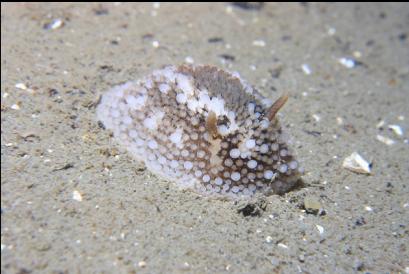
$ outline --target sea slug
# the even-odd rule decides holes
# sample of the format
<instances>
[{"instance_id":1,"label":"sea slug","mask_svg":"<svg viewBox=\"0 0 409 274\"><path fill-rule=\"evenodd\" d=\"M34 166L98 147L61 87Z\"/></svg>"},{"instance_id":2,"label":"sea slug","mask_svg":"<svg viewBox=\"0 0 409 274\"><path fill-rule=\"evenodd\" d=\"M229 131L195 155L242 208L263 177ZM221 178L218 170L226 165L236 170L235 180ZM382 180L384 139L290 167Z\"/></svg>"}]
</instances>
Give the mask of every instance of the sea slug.
<instances>
[{"instance_id":1,"label":"sea slug","mask_svg":"<svg viewBox=\"0 0 409 274\"><path fill-rule=\"evenodd\" d=\"M273 103L254 89L236 73L231 73L209 65L198 66L182 65L177 67L167 66L138 81L132 81L115 87L103 95L97 109L97 116L106 128L112 131L116 141L130 152L134 158L144 162L150 171L176 183L180 187L194 190L200 194L233 198L247 197L259 192L281 194L287 192L297 184L303 172L301 167L288 146L289 138L283 131L276 116L277 113L287 100L287 96L282 96Z\"/></svg>"}]
</instances>

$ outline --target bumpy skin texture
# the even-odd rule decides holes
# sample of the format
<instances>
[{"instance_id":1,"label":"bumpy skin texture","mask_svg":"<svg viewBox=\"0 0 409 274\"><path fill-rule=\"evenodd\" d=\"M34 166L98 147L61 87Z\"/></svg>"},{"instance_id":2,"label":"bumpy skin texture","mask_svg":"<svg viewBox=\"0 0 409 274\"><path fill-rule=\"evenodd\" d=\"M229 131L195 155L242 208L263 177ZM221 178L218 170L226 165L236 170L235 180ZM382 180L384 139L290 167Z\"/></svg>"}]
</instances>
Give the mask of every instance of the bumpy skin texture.
<instances>
[{"instance_id":1,"label":"bumpy skin texture","mask_svg":"<svg viewBox=\"0 0 409 274\"><path fill-rule=\"evenodd\" d=\"M294 187L299 180L302 170L287 146L289 142L287 135L283 133L275 114L285 101L282 96L274 105L250 86L236 73L230 73L212 66L191 66L184 65L177 67L169 66L157 71L140 81L126 83L116 87L104 94L97 109L98 118L109 129L113 131L115 139L131 153L138 160L144 161L149 170L171 181L184 188L192 189L201 194L235 198L251 196L258 192L283 194Z\"/></svg>"}]
</instances>

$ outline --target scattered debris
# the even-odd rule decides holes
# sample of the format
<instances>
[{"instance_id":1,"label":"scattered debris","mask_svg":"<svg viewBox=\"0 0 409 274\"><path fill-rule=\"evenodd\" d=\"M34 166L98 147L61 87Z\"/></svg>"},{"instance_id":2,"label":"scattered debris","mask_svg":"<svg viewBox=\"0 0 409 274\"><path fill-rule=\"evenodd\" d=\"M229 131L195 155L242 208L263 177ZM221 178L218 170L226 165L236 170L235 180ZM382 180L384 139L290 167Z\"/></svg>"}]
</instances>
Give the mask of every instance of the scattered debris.
<instances>
[{"instance_id":1,"label":"scattered debris","mask_svg":"<svg viewBox=\"0 0 409 274\"><path fill-rule=\"evenodd\" d=\"M208 39L208 42L211 43L216 43L225 41L222 39L224 38L219 37L212 37Z\"/></svg>"},{"instance_id":2,"label":"scattered debris","mask_svg":"<svg viewBox=\"0 0 409 274\"><path fill-rule=\"evenodd\" d=\"M394 144L396 142L392 139L378 134L376 137L377 140L389 146Z\"/></svg>"},{"instance_id":3,"label":"scattered debris","mask_svg":"<svg viewBox=\"0 0 409 274\"><path fill-rule=\"evenodd\" d=\"M75 166L71 163L68 163L66 164L62 167L53 169L53 171L66 170L70 168L72 168Z\"/></svg>"},{"instance_id":4,"label":"scattered debris","mask_svg":"<svg viewBox=\"0 0 409 274\"><path fill-rule=\"evenodd\" d=\"M266 200L262 199L259 200L254 202L250 202L250 201L243 204L239 204L239 208L237 211L238 213L242 213L244 217L250 216L254 217L255 216L261 216L263 211L265 211L267 207L267 203Z\"/></svg>"},{"instance_id":5,"label":"scattered debris","mask_svg":"<svg viewBox=\"0 0 409 274\"><path fill-rule=\"evenodd\" d=\"M218 56L220 57L224 60L229 61L233 61L235 60L235 56L227 54L222 54Z\"/></svg>"},{"instance_id":6,"label":"scattered debris","mask_svg":"<svg viewBox=\"0 0 409 274\"><path fill-rule=\"evenodd\" d=\"M343 167L347 169L356 173L365 174L370 174L371 172L371 164L370 164L360 156L357 152L353 152L350 156L346 157L343 162Z\"/></svg>"},{"instance_id":7,"label":"scattered debris","mask_svg":"<svg viewBox=\"0 0 409 274\"><path fill-rule=\"evenodd\" d=\"M361 226L365 224L366 224L366 222L364 218L365 217L360 216L362 217L360 217L357 219L356 219L354 224L357 226Z\"/></svg>"}]
</instances>

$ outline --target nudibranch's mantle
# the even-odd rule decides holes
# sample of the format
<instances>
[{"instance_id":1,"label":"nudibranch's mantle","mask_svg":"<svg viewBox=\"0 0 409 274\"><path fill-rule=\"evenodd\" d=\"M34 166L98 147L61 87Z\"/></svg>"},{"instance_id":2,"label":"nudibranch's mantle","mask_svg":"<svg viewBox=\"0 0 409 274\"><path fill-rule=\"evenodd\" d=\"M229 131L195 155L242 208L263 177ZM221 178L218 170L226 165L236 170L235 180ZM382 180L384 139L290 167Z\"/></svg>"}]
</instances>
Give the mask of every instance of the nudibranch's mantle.
<instances>
[{"instance_id":1,"label":"nudibranch's mantle","mask_svg":"<svg viewBox=\"0 0 409 274\"><path fill-rule=\"evenodd\" d=\"M302 171L288 147L288 137L283 133L275 114L287 100L286 96L281 97L273 104L249 85L236 73L230 73L212 66L191 66L183 65L178 67L168 66L154 72L149 76L140 81L130 82L115 87L103 95L97 110L98 119L109 129L113 131L115 139L137 159L144 162L149 170L171 181L184 188L188 188L205 195L218 195L236 198L243 196L250 196L258 192L272 192L280 194L287 192L296 185Z\"/></svg>"}]
</instances>

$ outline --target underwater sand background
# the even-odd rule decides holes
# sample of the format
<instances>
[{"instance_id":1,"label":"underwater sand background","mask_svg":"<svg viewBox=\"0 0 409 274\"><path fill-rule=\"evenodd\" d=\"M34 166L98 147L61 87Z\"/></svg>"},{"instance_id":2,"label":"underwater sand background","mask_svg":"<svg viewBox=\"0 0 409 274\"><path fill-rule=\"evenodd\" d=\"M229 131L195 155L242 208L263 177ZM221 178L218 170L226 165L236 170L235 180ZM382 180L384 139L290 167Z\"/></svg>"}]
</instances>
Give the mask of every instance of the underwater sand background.
<instances>
[{"instance_id":1,"label":"underwater sand background","mask_svg":"<svg viewBox=\"0 0 409 274\"><path fill-rule=\"evenodd\" d=\"M1 4L1 269L3 273L314 273L352 273L409 273L409 149L408 144L409 110L409 8L409 4L253 4L249 6L226 4ZM291 96L280 119L296 142L293 147L306 170L305 186L282 196L259 197L247 202L224 201L200 197L192 192L179 190L176 186L153 175L113 143L110 132L101 128L96 120L95 107L101 94L114 85L138 78L166 64L179 64L183 62L214 65L238 72L266 96L274 99L286 92ZM355 151L372 163L372 175L360 175L342 168L342 160ZM401 137L388 129L388 125L398 125L404 130ZM388 145L376 139L377 134L394 140L394 144Z\"/></svg>"}]
</instances>

